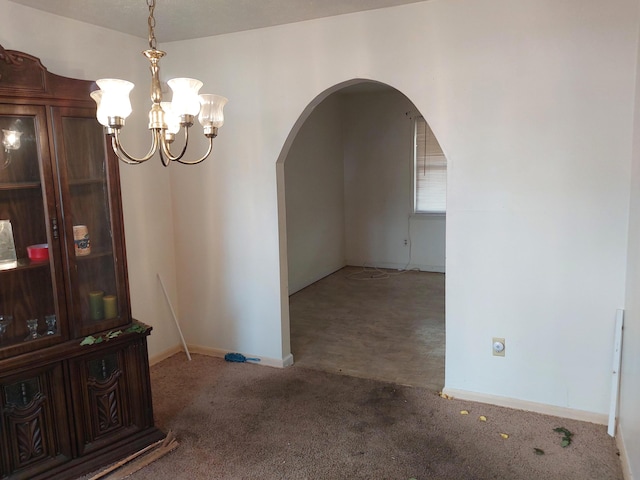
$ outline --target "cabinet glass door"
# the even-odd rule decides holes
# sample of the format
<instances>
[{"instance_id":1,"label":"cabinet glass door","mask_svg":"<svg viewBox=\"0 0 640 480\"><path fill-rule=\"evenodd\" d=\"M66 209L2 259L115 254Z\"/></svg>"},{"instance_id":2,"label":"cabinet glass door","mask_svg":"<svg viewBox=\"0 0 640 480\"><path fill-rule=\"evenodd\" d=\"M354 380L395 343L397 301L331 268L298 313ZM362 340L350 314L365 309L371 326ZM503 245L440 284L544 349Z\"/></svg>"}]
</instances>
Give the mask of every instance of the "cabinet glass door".
<instances>
[{"instance_id":1,"label":"cabinet glass door","mask_svg":"<svg viewBox=\"0 0 640 480\"><path fill-rule=\"evenodd\" d=\"M58 233L52 170L47 139L47 128L44 109L37 107L4 105L0 104L0 343L0 359L62 341L66 324L59 237Z\"/></svg>"},{"instance_id":2,"label":"cabinet glass door","mask_svg":"<svg viewBox=\"0 0 640 480\"><path fill-rule=\"evenodd\" d=\"M118 260L124 249L114 238L114 229L122 229L112 212L111 203L119 200L119 193L111 190L118 174L117 163L108 161L104 131L95 118L95 111L79 109L54 109L54 127L59 176L61 180L65 220L65 233L67 237L67 252L70 274L69 295L74 312L72 316L76 335L87 335L128 323L124 262Z\"/></svg>"}]
</instances>

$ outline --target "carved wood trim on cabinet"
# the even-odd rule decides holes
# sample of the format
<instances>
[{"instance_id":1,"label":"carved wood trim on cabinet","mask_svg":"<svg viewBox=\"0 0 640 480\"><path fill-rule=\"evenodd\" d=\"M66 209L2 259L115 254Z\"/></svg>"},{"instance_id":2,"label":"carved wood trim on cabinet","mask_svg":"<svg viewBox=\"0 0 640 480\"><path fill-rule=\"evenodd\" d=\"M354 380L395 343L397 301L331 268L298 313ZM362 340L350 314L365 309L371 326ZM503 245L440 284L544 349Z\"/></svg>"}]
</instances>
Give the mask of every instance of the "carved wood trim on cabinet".
<instances>
[{"instance_id":1,"label":"carved wood trim on cabinet","mask_svg":"<svg viewBox=\"0 0 640 480\"><path fill-rule=\"evenodd\" d=\"M61 363L55 363L48 367L26 372L20 377L9 377L1 380L2 425L0 437L2 444L6 445L6 454L2 469L3 473L19 471L22 478L30 478L40 472L44 472L53 467L66 462L73 456L68 433L64 428L68 422L64 399L64 383Z\"/></svg>"}]
</instances>

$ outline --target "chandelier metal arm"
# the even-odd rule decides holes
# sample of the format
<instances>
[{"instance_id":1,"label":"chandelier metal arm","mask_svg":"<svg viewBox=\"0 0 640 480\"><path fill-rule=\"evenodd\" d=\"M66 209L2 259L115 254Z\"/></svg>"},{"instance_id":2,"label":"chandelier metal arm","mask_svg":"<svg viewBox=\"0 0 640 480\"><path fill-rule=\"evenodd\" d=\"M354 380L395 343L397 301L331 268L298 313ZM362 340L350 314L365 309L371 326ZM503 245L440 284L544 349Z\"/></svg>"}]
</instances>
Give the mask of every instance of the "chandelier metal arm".
<instances>
[{"instance_id":1,"label":"chandelier metal arm","mask_svg":"<svg viewBox=\"0 0 640 480\"><path fill-rule=\"evenodd\" d=\"M130 160L122 155L121 154L117 143L116 142L114 137L112 135L111 140L112 149L120 161L122 161L127 164L132 165L136 165L144 162Z\"/></svg>"},{"instance_id":2,"label":"chandelier metal arm","mask_svg":"<svg viewBox=\"0 0 640 480\"><path fill-rule=\"evenodd\" d=\"M162 137L160 144L161 148L161 152L165 157L171 161L178 161L185 155L188 144L189 136L189 126L184 127L185 132L184 139L184 145L181 152L176 156L173 155L170 150L170 144Z\"/></svg>"},{"instance_id":3,"label":"chandelier metal arm","mask_svg":"<svg viewBox=\"0 0 640 480\"><path fill-rule=\"evenodd\" d=\"M145 156L140 158L134 157L127 153L122 146L119 137L119 129L114 129L112 136L112 147L119 159L129 164L140 164L150 159L155 154L158 149L159 143L158 138L160 134L156 129L152 130L152 144L149 151Z\"/></svg>"},{"instance_id":4,"label":"chandelier metal arm","mask_svg":"<svg viewBox=\"0 0 640 480\"><path fill-rule=\"evenodd\" d=\"M213 140L216 134L208 135L209 144L207 150L203 156L196 160L182 160L183 157L187 150L189 133L189 127L185 125L185 135L183 148L179 155L175 156L171 154L169 143L161 139L159 153L160 153L160 157L164 166L168 166L171 160L186 165L194 165L202 162L211 154L213 146Z\"/></svg>"},{"instance_id":5,"label":"chandelier metal arm","mask_svg":"<svg viewBox=\"0 0 640 480\"><path fill-rule=\"evenodd\" d=\"M160 148L158 153L162 164L164 167L168 167L170 164L170 160L167 159L163 153L163 149L161 148Z\"/></svg>"},{"instance_id":6,"label":"chandelier metal arm","mask_svg":"<svg viewBox=\"0 0 640 480\"><path fill-rule=\"evenodd\" d=\"M209 144L208 148L206 152L202 157L197 160L193 161L185 161L180 159L176 160L179 163L187 165L194 165L202 162L211 154L213 146L213 143L214 137L208 137L209 143Z\"/></svg>"}]
</instances>

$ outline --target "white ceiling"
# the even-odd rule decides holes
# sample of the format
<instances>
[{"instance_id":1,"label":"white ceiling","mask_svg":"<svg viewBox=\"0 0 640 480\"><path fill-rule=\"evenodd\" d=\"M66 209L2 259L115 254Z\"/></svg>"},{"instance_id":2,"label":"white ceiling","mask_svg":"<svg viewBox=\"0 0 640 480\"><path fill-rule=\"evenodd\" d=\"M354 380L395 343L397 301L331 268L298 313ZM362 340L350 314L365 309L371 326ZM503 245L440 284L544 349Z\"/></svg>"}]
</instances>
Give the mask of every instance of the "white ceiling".
<instances>
[{"instance_id":1,"label":"white ceiling","mask_svg":"<svg viewBox=\"0 0 640 480\"><path fill-rule=\"evenodd\" d=\"M419 2L428 0L157 0L154 16L156 20L155 34L160 49L160 43L222 34L350 13ZM92 24L116 30L146 39L148 38L148 9L146 0L10 0L12 2Z\"/></svg>"}]
</instances>

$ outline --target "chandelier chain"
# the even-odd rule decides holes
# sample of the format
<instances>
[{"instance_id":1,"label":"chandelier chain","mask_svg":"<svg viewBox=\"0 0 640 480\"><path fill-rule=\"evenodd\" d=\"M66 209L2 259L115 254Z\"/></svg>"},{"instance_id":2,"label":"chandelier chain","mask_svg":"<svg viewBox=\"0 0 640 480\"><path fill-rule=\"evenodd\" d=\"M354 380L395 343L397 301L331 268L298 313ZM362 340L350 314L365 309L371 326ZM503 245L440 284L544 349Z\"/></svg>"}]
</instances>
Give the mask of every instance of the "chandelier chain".
<instances>
[{"instance_id":1,"label":"chandelier chain","mask_svg":"<svg viewBox=\"0 0 640 480\"><path fill-rule=\"evenodd\" d=\"M147 5L149 9L148 28L148 32L149 46L152 50L156 50L156 46L157 44L154 31L156 23L154 15L154 11L156 4L155 0L147 0Z\"/></svg>"}]
</instances>

